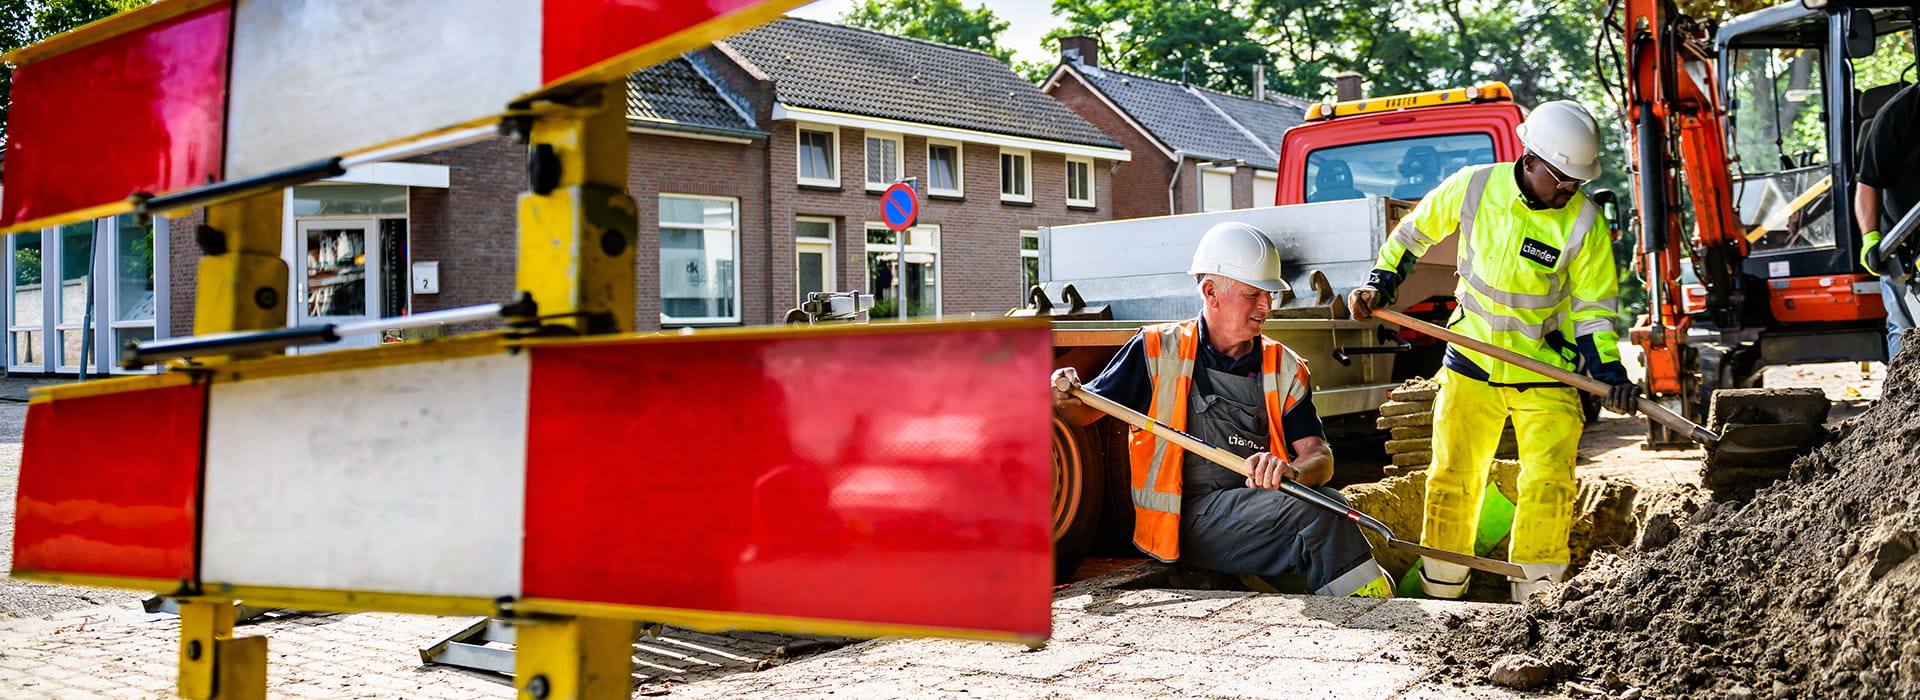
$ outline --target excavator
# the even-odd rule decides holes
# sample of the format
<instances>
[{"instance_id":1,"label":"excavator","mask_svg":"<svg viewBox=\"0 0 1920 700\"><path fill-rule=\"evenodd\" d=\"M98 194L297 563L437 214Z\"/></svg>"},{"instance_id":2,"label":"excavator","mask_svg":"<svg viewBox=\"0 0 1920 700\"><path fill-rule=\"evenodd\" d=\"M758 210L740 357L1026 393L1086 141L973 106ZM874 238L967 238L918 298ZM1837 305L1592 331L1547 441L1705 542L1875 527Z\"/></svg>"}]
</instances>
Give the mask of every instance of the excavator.
<instances>
[{"instance_id":1,"label":"excavator","mask_svg":"<svg viewBox=\"0 0 1920 700\"><path fill-rule=\"evenodd\" d=\"M1670 410L1722 423L1729 408L1711 406L1716 391L1759 386L1761 370L1768 365L1887 359L1880 279L1860 266L1861 231L1851 207L1857 164L1857 144L1882 103L1914 79L1916 6L1907 3L1812 0L1783 4L1716 21L1681 14L1672 0L1615 0L1604 14L1609 25L1595 46L1608 89L1623 107L1620 117L1631 173L1639 239L1634 267L1647 282L1648 306L1629 334L1645 354L1647 394ZM1892 267L1912 272L1916 246L1893 231L1879 251ZM1685 446L1686 437L1649 421L1650 446ZM1758 401L1741 410L1800 410L1794 402ZM1826 409L1818 416L1773 416L1770 422L1819 424Z\"/></svg>"}]
</instances>

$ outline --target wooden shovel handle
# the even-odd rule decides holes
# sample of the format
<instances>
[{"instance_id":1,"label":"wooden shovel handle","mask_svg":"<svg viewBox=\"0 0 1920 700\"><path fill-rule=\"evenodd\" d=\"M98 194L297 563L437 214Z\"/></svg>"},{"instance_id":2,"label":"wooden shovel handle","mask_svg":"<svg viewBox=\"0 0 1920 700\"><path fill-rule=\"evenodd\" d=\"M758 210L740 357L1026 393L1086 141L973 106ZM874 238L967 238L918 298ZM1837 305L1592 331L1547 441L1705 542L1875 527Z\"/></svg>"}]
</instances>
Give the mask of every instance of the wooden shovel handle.
<instances>
[{"instance_id":1,"label":"wooden shovel handle","mask_svg":"<svg viewBox=\"0 0 1920 700\"><path fill-rule=\"evenodd\" d=\"M1227 450L1220 448L1151 418L1130 408L1087 390L1066 377L1054 377L1054 388L1071 395L1090 406L1156 436L1161 437L1191 452L1245 476L1251 476L1242 458Z\"/></svg>"},{"instance_id":2,"label":"wooden shovel handle","mask_svg":"<svg viewBox=\"0 0 1920 700\"><path fill-rule=\"evenodd\" d=\"M1373 309L1371 314L1385 321L1452 343L1465 347L1517 366L1533 371L1581 390L1604 397L1608 395L1611 386L1604 382L1560 368L1526 356L1476 340L1446 328L1387 309ZM1644 415L1708 447L1714 446L1720 437L1704 427L1690 421L1644 396L1639 396L1636 406Z\"/></svg>"}]
</instances>

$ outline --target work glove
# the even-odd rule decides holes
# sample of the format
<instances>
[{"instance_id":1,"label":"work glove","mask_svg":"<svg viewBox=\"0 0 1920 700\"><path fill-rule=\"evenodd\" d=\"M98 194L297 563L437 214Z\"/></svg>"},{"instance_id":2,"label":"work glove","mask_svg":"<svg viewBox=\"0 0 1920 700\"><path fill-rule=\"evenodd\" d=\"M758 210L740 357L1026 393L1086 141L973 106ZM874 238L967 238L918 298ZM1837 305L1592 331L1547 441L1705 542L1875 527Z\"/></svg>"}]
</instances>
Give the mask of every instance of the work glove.
<instances>
[{"instance_id":1,"label":"work glove","mask_svg":"<svg viewBox=\"0 0 1920 700\"><path fill-rule=\"evenodd\" d=\"M1610 385L1610 388L1602 403L1610 410L1623 415L1631 415L1637 412L1637 401L1641 394L1640 389L1637 385L1629 381Z\"/></svg>"},{"instance_id":2,"label":"work glove","mask_svg":"<svg viewBox=\"0 0 1920 700\"><path fill-rule=\"evenodd\" d=\"M1881 231L1875 230L1863 234L1860 261L1862 267L1872 274L1879 275L1884 274L1877 268L1877 248L1882 238Z\"/></svg>"},{"instance_id":3,"label":"work glove","mask_svg":"<svg viewBox=\"0 0 1920 700\"><path fill-rule=\"evenodd\" d=\"M1372 318L1372 312L1374 305L1382 296L1379 289L1372 286L1360 286L1351 291L1348 296L1348 305L1351 316L1354 320L1364 321Z\"/></svg>"}]
</instances>

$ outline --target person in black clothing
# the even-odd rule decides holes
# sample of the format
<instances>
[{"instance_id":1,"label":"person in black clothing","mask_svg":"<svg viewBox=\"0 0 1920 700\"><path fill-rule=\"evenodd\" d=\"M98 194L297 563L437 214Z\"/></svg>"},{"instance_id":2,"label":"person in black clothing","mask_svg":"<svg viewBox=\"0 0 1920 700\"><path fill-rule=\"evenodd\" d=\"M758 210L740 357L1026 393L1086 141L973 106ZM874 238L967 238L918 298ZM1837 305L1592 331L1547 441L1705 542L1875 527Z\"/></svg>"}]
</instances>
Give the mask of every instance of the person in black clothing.
<instances>
[{"instance_id":1,"label":"person in black clothing","mask_svg":"<svg viewBox=\"0 0 1920 700\"><path fill-rule=\"evenodd\" d=\"M1889 230L1920 201L1920 92L1911 84L1893 96L1877 113L1861 146L1860 163L1854 205L1858 226L1864 230L1862 264L1870 273L1883 274L1873 255L1883 233ZM1915 299L1909 292L1909 285L1892 276L1882 275L1881 291L1887 312L1889 360L1899 351L1902 332L1914 326Z\"/></svg>"}]
</instances>

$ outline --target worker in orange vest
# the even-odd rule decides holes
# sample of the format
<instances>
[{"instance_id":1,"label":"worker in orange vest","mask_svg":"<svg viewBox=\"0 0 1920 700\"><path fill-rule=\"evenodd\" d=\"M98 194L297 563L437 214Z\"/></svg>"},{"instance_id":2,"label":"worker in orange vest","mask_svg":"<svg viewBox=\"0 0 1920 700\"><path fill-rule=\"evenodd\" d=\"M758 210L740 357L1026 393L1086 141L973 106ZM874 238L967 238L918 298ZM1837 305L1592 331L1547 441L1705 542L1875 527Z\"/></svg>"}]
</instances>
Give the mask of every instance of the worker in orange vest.
<instances>
[{"instance_id":1,"label":"worker in orange vest","mask_svg":"<svg viewBox=\"0 0 1920 700\"><path fill-rule=\"evenodd\" d=\"M1344 501L1336 490L1324 487L1334 473L1333 459L1313 404L1306 362L1261 332L1276 293L1285 290L1278 250L1262 231L1245 223L1225 222L1208 229L1198 245L1189 273L1195 275L1204 307L1198 319L1143 327L1085 388L1244 458L1251 476L1242 476L1144 431L1133 430L1130 439L1132 501L1135 509L1134 544L1155 559L1277 582L1283 576L1304 575L1308 590L1320 595L1391 597L1391 584L1372 556L1370 545L1352 521L1276 490L1288 478ZM1089 424L1103 414L1056 388L1053 395L1056 414L1073 425ZM1054 372L1078 384L1073 367Z\"/></svg>"}]
</instances>

